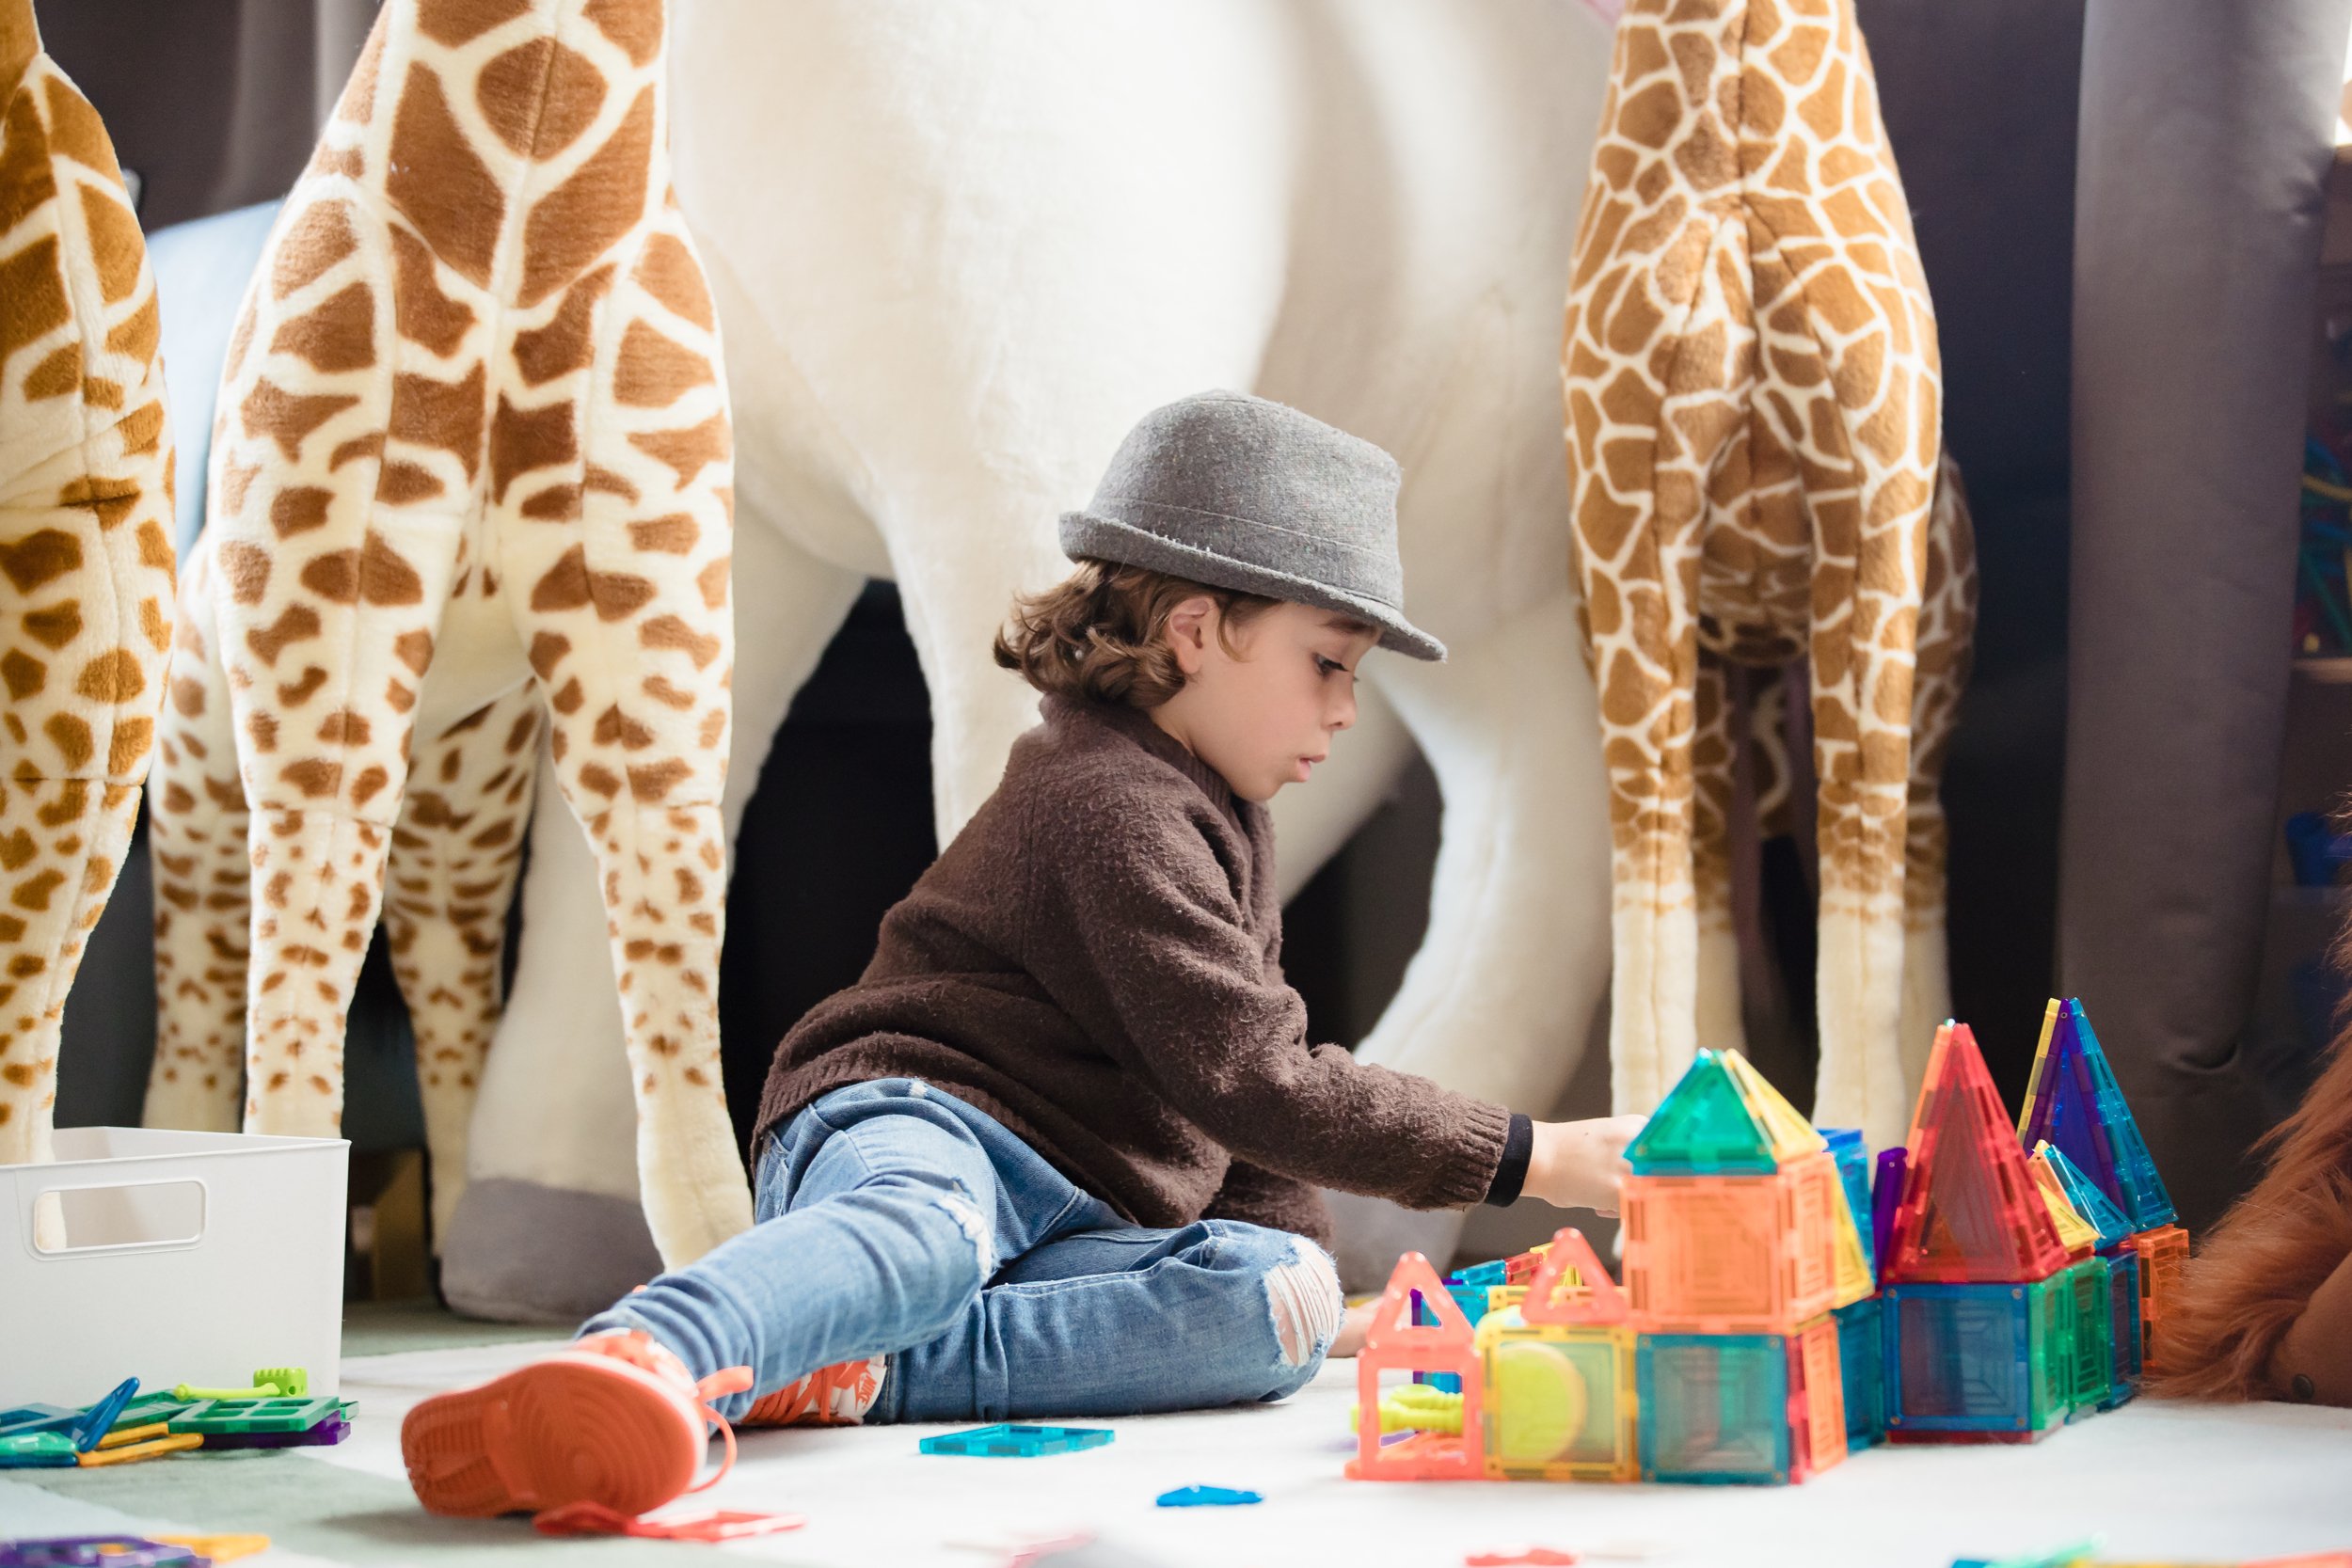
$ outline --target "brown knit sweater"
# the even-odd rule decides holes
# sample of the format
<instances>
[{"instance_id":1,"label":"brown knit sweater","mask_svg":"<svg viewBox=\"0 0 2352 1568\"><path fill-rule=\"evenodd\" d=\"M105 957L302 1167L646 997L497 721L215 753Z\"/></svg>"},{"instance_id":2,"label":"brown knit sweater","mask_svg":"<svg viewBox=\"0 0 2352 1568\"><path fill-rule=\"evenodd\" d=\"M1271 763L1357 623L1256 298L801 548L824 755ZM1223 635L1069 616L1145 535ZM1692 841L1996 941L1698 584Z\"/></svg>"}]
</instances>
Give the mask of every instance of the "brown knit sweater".
<instances>
[{"instance_id":1,"label":"brown knit sweater","mask_svg":"<svg viewBox=\"0 0 2352 1568\"><path fill-rule=\"evenodd\" d=\"M1251 1220L1327 1240L1329 1223L1314 1183L1436 1209L1486 1197L1503 1154L1509 1113L1417 1077L1358 1062L1342 1047L1309 1043L1303 1000L1281 977L1272 828L1263 805L1236 798L1221 777L1136 708L1047 697L1043 723L1016 739L1001 784L882 925L876 954L857 984L813 1007L781 1042L763 1096L753 1148L809 1102L842 1085L897 1075L920 1078L993 1117L1074 1181L1142 1225L1175 1227L1205 1215Z\"/></svg>"}]
</instances>

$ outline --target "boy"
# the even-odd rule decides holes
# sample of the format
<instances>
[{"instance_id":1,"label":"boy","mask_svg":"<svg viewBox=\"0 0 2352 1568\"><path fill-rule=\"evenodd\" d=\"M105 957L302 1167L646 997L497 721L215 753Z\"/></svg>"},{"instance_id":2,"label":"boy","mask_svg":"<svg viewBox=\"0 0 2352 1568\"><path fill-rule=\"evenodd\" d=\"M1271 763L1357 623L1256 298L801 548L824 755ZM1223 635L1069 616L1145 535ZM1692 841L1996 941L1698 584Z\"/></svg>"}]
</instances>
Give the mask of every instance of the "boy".
<instances>
[{"instance_id":1,"label":"boy","mask_svg":"<svg viewBox=\"0 0 2352 1568\"><path fill-rule=\"evenodd\" d=\"M1563 1206L1612 1204L1620 1151L1640 1118L1549 1125L1308 1042L1301 999L1282 981L1268 798L1308 776L1355 714L1355 671L1375 644L1434 660L1444 649L1404 619L1393 512L1400 472L1388 453L1277 403L1212 391L1154 410L1124 440L1089 509L1061 518L1072 578L1018 604L994 656L1043 691L1043 723L1016 741L1001 785L882 924L876 955L857 985L816 1006L780 1043L753 1139L758 1225L591 1320L572 1347L482 1386L424 1401L404 1423L403 1445L417 1495L432 1511L480 1515L591 1499L633 1515L686 1490L705 1449L705 1420L728 1421L990 1420L1044 1414L1096 1417L1279 1399L1305 1385L1341 1340L1343 1313L1318 1183L1435 1208L1535 1196Z\"/></svg>"}]
</instances>

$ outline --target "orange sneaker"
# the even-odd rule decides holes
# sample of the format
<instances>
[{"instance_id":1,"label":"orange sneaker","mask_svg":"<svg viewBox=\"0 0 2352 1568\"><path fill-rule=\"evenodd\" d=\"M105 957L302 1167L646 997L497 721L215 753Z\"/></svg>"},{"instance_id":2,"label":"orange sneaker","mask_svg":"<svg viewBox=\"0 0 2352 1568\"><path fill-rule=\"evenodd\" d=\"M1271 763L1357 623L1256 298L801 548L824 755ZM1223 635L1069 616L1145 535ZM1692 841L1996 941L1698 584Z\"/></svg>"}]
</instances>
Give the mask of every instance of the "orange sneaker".
<instances>
[{"instance_id":1,"label":"orange sneaker","mask_svg":"<svg viewBox=\"0 0 2352 1568\"><path fill-rule=\"evenodd\" d=\"M747 1428L801 1425L858 1425L876 1401L887 1368L887 1355L878 1355L868 1359L846 1362L820 1369L756 1401L745 1413L739 1424Z\"/></svg>"},{"instance_id":2,"label":"orange sneaker","mask_svg":"<svg viewBox=\"0 0 2352 1568\"><path fill-rule=\"evenodd\" d=\"M598 1334L475 1387L432 1397L411 1409L402 1424L402 1448L412 1486L424 1508L437 1513L476 1517L553 1509L585 1499L631 1517L716 1482L735 1462L734 1433L707 1402L750 1386L749 1369L732 1368L697 1383L677 1357L640 1330ZM718 1472L698 1485L691 1484L707 1448L707 1420L716 1422L727 1452Z\"/></svg>"}]
</instances>

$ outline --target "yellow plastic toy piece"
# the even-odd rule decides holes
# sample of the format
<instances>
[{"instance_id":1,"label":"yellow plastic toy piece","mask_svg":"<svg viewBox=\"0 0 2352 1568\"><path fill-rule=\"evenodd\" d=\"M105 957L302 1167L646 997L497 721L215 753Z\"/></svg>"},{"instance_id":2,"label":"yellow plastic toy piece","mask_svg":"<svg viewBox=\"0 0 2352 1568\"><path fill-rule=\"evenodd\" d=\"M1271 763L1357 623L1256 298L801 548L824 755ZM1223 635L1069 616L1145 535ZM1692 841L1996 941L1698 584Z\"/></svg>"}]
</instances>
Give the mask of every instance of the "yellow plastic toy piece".
<instances>
[{"instance_id":1,"label":"yellow plastic toy piece","mask_svg":"<svg viewBox=\"0 0 2352 1568\"><path fill-rule=\"evenodd\" d=\"M1721 1057L1733 1082L1768 1141L1772 1156L1778 1164L1826 1149L1826 1139L1738 1051L1724 1051Z\"/></svg>"},{"instance_id":2,"label":"yellow plastic toy piece","mask_svg":"<svg viewBox=\"0 0 2352 1568\"><path fill-rule=\"evenodd\" d=\"M167 1422L155 1422L114 1430L100 1439L98 1447L101 1450L111 1449L168 1435L168 1427Z\"/></svg>"},{"instance_id":3,"label":"yellow plastic toy piece","mask_svg":"<svg viewBox=\"0 0 2352 1568\"><path fill-rule=\"evenodd\" d=\"M76 1457L77 1465L95 1467L133 1462L199 1448L202 1443L201 1434L186 1433L167 1436L114 1449L83 1452Z\"/></svg>"},{"instance_id":4,"label":"yellow plastic toy piece","mask_svg":"<svg viewBox=\"0 0 2352 1568\"><path fill-rule=\"evenodd\" d=\"M1379 1408L1382 1434L1404 1431L1436 1432L1456 1435L1461 1433L1463 1399L1460 1393L1444 1391L1426 1384L1410 1384L1383 1394ZM1351 1433L1359 1430L1360 1407L1351 1407Z\"/></svg>"},{"instance_id":5,"label":"yellow plastic toy piece","mask_svg":"<svg viewBox=\"0 0 2352 1568\"><path fill-rule=\"evenodd\" d=\"M215 1564L259 1554L269 1549L271 1543L269 1536L259 1534L231 1534L211 1535L151 1533L149 1538L158 1542L184 1546Z\"/></svg>"},{"instance_id":6,"label":"yellow plastic toy piece","mask_svg":"<svg viewBox=\"0 0 2352 1568\"><path fill-rule=\"evenodd\" d=\"M1562 1345L1536 1339L1517 1339L1497 1343L1486 1362L1494 1433L1489 1454L1502 1465L1548 1463L1568 1449L1586 1424L1591 1404L1585 1377Z\"/></svg>"},{"instance_id":7,"label":"yellow plastic toy piece","mask_svg":"<svg viewBox=\"0 0 2352 1568\"><path fill-rule=\"evenodd\" d=\"M2098 1231L2074 1206L2045 1155L2038 1148L2028 1160L2028 1169L2056 1227L2059 1242L2072 1258L2084 1258L2096 1251L2100 1239Z\"/></svg>"},{"instance_id":8,"label":"yellow plastic toy piece","mask_svg":"<svg viewBox=\"0 0 2352 1568\"><path fill-rule=\"evenodd\" d=\"M275 1386L278 1397L304 1398L309 1396L309 1381L306 1370L298 1367L262 1368L254 1372L254 1382L257 1387L266 1383Z\"/></svg>"},{"instance_id":9,"label":"yellow plastic toy piece","mask_svg":"<svg viewBox=\"0 0 2352 1568\"><path fill-rule=\"evenodd\" d=\"M264 1382L242 1388L218 1388L195 1386L183 1384L175 1386L172 1391L173 1398L184 1402L211 1400L244 1400L279 1397L280 1391L277 1384Z\"/></svg>"},{"instance_id":10,"label":"yellow plastic toy piece","mask_svg":"<svg viewBox=\"0 0 2352 1568\"><path fill-rule=\"evenodd\" d=\"M1851 1206L1841 1201L1835 1205L1836 1261L1834 1307L1841 1308L1866 1299L1874 1293L1876 1286L1871 1268L1863 1251L1858 1229Z\"/></svg>"}]
</instances>

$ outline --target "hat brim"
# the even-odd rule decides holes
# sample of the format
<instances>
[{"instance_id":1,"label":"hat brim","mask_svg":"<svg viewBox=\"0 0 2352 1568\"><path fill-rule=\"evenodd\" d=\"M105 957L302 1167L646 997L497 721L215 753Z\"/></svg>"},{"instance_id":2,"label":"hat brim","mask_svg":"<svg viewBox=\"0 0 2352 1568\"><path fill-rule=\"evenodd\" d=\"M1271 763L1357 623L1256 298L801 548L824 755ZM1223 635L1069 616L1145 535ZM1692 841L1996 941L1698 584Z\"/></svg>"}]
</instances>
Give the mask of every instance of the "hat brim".
<instances>
[{"instance_id":1,"label":"hat brim","mask_svg":"<svg viewBox=\"0 0 2352 1568\"><path fill-rule=\"evenodd\" d=\"M1443 644L1413 626L1391 608L1298 576L1232 560L1162 536L1099 514L1073 511L1060 515L1058 542L1072 559L1089 558L1164 572L1205 584L1311 606L1356 617L1378 628L1378 646L1424 661L1442 661L1447 655Z\"/></svg>"}]
</instances>

